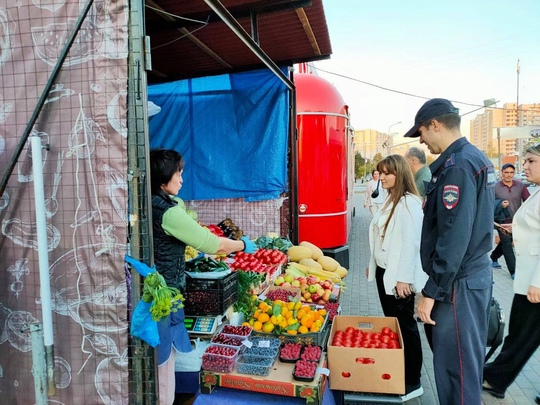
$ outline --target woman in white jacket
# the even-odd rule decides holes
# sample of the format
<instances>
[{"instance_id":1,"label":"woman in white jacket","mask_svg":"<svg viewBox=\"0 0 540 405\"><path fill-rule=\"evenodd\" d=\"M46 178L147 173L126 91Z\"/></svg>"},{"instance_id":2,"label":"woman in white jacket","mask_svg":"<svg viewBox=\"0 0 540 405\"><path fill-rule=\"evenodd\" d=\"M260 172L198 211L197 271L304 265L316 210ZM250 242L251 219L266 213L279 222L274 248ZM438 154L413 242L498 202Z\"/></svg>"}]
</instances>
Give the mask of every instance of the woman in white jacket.
<instances>
[{"instance_id":1,"label":"woman in white jacket","mask_svg":"<svg viewBox=\"0 0 540 405\"><path fill-rule=\"evenodd\" d=\"M484 369L484 389L497 398L504 398L506 390L515 379L530 358L540 346L540 194L540 188L537 188L515 213L511 225L504 225L507 230L512 233L516 259L516 268L514 286L514 296L510 313L508 334L505 339L500 353L494 361L486 365ZM524 171L528 181L540 186L540 144L528 148L525 158ZM535 400L540 404L540 395Z\"/></svg>"},{"instance_id":2,"label":"woman in white jacket","mask_svg":"<svg viewBox=\"0 0 540 405\"><path fill-rule=\"evenodd\" d=\"M414 301L415 291L421 291L427 279L427 275L423 272L419 252L423 217L422 203L417 190L412 172L405 158L399 155L390 155L378 163L377 169L380 173L381 186L389 193L381 211L375 214L370 225L369 236L371 255L367 276L369 281L376 280L381 305L385 316L397 318L402 332L404 343L406 394L403 401L422 395L423 391L420 382L420 375L422 363L422 351L418 324L414 317Z\"/></svg>"}]
</instances>

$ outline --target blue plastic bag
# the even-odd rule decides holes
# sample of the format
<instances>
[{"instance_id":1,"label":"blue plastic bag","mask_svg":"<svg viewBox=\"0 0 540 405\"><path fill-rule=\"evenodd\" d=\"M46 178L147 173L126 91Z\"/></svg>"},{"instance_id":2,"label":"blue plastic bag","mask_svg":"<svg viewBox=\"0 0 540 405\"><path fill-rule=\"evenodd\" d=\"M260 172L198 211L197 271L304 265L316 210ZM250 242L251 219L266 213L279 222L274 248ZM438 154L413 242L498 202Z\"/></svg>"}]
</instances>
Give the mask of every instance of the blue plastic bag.
<instances>
[{"instance_id":1,"label":"blue plastic bag","mask_svg":"<svg viewBox=\"0 0 540 405\"><path fill-rule=\"evenodd\" d=\"M140 300L135 309L132 316L131 327L130 331L131 335L139 338L149 344L150 346L155 347L160 344L160 340L157 322L153 320L150 311L151 304Z\"/></svg>"},{"instance_id":2,"label":"blue plastic bag","mask_svg":"<svg viewBox=\"0 0 540 405\"><path fill-rule=\"evenodd\" d=\"M141 276L146 277L150 274L156 271L155 265L151 268L147 265L127 255L125 255L125 262L126 262L132 266Z\"/></svg>"}]
</instances>

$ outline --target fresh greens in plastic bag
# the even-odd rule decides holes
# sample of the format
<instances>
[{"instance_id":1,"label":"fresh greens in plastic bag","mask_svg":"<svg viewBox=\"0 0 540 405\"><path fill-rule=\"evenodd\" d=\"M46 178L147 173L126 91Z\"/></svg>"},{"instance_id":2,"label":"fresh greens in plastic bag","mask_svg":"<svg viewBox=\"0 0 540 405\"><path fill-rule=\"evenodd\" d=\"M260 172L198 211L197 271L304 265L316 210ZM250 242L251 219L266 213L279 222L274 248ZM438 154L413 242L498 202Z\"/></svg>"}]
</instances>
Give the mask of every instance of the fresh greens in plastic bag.
<instances>
[{"instance_id":1,"label":"fresh greens in plastic bag","mask_svg":"<svg viewBox=\"0 0 540 405\"><path fill-rule=\"evenodd\" d=\"M151 346L155 347L160 344L160 338L159 338L157 322L153 320L150 310L152 303L140 300L133 312L130 331L133 336L137 337L146 342Z\"/></svg>"}]
</instances>

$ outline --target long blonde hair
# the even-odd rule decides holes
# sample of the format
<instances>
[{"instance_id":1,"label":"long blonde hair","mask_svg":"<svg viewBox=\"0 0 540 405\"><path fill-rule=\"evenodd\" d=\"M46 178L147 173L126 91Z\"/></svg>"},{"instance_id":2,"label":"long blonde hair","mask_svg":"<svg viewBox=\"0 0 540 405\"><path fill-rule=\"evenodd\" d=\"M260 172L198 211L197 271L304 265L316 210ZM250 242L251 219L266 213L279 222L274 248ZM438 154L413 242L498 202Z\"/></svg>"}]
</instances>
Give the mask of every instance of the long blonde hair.
<instances>
[{"instance_id":1,"label":"long blonde hair","mask_svg":"<svg viewBox=\"0 0 540 405\"><path fill-rule=\"evenodd\" d=\"M393 204L388 219L384 225L382 234L385 235L387 227L394 213L396 207L401 198L406 194L412 194L419 197L419 193L414 180L414 176L410 167L406 159L400 155L394 154L386 157L377 163L377 169L380 173L382 172L392 174L396 177L394 186L392 188L387 190L389 195L385 204L386 207L391 203Z\"/></svg>"}]
</instances>

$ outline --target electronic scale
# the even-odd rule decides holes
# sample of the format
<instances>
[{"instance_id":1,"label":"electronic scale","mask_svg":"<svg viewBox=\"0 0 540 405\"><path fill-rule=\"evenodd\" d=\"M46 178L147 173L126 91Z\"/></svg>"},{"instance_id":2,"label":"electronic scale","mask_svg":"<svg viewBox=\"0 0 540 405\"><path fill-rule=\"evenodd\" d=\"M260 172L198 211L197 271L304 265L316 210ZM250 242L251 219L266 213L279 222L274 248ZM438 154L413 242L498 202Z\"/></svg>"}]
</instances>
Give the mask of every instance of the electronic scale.
<instances>
[{"instance_id":1,"label":"electronic scale","mask_svg":"<svg viewBox=\"0 0 540 405\"><path fill-rule=\"evenodd\" d=\"M220 323L221 316L186 316L184 320L184 324L189 334L214 334L217 328Z\"/></svg>"}]
</instances>

